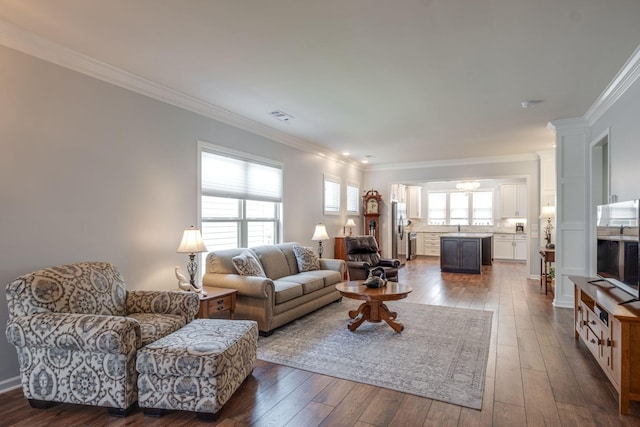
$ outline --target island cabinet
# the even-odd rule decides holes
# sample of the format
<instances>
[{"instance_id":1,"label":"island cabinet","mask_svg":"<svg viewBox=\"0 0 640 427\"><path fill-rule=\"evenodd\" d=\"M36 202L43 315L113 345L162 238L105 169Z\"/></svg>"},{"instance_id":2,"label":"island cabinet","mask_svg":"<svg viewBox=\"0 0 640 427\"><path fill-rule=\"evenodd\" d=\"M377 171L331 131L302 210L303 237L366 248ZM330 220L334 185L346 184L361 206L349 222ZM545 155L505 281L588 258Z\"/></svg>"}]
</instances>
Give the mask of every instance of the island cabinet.
<instances>
[{"instance_id":1,"label":"island cabinet","mask_svg":"<svg viewBox=\"0 0 640 427\"><path fill-rule=\"evenodd\" d=\"M451 272L480 274L482 265L491 265L491 243L492 235L481 233L449 233L440 236L440 257L441 271L446 272Z\"/></svg>"},{"instance_id":2,"label":"island cabinet","mask_svg":"<svg viewBox=\"0 0 640 427\"><path fill-rule=\"evenodd\" d=\"M629 299L622 291L596 279L579 276L568 277L574 284L574 331L576 339L581 339L589 350L602 370L611 382L618 394L620 414L628 414L630 400L640 401L640 310L630 305L620 305L619 303Z\"/></svg>"}]
</instances>

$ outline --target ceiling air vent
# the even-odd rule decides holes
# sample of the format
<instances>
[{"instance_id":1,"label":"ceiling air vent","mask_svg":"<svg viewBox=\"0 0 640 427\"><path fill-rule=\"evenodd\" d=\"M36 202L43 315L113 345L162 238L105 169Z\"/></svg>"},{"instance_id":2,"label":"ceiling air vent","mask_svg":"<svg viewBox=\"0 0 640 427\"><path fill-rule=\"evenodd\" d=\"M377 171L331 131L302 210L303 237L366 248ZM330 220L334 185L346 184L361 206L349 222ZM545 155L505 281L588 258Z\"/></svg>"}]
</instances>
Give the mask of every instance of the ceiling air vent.
<instances>
[{"instance_id":1,"label":"ceiling air vent","mask_svg":"<svg viewBox=\"0 0 640 427\"><path fill-rule=\"evenodd\" d=\"M293 119L293 117L286 113L282 111L278 110L274 110L274 111L269 112L269 115L279 120L284 122L288 122Z\"/></svg>"}]
</instances>

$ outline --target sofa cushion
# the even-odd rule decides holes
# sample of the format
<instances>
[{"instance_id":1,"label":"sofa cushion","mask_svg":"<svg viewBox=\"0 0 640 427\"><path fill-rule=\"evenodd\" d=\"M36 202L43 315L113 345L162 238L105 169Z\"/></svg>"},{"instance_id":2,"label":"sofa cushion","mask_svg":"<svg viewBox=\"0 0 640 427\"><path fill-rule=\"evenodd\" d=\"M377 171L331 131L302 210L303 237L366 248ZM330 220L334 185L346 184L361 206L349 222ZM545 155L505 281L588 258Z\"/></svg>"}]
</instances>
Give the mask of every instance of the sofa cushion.
<instances>
[{"instance_id":1,"label":"sofa cushion","mask_svg":"<svg viewBox=\"0 0 640 427\"><path fill-rule=\"evenodd\" d=\"M295 255L298 269L299 272L304 272L316 270L320 270L320 264L318 256L314 252L313 248L309 247L304 247L297 245L293 246L293 251Z\"/></svg>"},{"instance_id":2,"label":"sofa cushion","mask_svg":"<svg viewBox=\"0 0 640 427\"><path fill-rule=\"evenodd\" d=\"M279 247L275 245L264 245L252 248L263 267L266 277L270 278L274 280L297 273L297 271L292 271L285 255ZM291 256L295 259L294 255Z\"/></svg>"},{"instance_id":3,"label":"sofa cushion","mask_svg":"<svg viewBox=\"0 0 640 427\"><path fill-rule=\"evenodd\" d=\"M130 313L127 317L133 318L140 323L142 347L163 337L176 331L186 325L183 316L168 314L146 313Z\"/></svg>"},{"instance_id":4,"label":"sofa cushion","mask_svg":"<svg viewBox=\"0 0 640 427\"><path fill-rule=\"evenodd\" d=\"M266 277L265 273L260 263L254 254L250 250L245 250L240 254L232 258L233 263L237 271L240 275L247 276L251 276Z\"/></svg>"},{"instance_id":5,"label":"sofa cushion","mask_svg":"<svg viewBox=\"0 0 640 427\"><path fill-rule=\"evenodd\" d=\"M288 264L290 273L288 274L295 274L299 272L296 257L292 247L296 246L300 246L300 244L296 242L287 242L285 243L281 243L276 245L284 254Z\"/></svg>"},{"instance_id":6,"label":"sofa cushion","mask_svg":"<svg viewBox=\"0 0 640 427\"><path fill-rule=\"evenodd\" d=\"M295 282L279 280L274 280L275 296L275 304L279 304L293 299L299 297L303 295L303 288L301 284Z\"/></svg>"},{"instance_id":7,"label":"sofa cushion","mask_svg":"<svg viewBox=\"0 0 640 427\"><path fill-rule=\"evenodd\" d=\"M250 250L245 248L234 248L232 249L228 249L213 251L208 254L206 258L206 273L223 274L238 274L232 260L234 256L240 255L243 251Z\"/></svg>"},{"instance_id":8,"label":"sofa cushion","mask_svg":"<svg viewBox=\"0 0 640 427\"><path fill-rule=\"evenodd\" d=\"M314 274L315 272L304 272L289 276L286 276L278 280L285 281L297 283L302 285L303 294L307 294L315 291L324 287L324 280L322 276Z\"/></svg>"},{"instance_id":9,"label":"sofa cushion","mask_svg":"<svg viewBox=\"0 0 640 427\"><path fill-rule=\"evenodd\" d=\"M321 278L322 278L324 282L324 287L331 286L336 284L342 281L342 274L333 270L316 270L307 273Z\"/></svg>"}]
</instances>

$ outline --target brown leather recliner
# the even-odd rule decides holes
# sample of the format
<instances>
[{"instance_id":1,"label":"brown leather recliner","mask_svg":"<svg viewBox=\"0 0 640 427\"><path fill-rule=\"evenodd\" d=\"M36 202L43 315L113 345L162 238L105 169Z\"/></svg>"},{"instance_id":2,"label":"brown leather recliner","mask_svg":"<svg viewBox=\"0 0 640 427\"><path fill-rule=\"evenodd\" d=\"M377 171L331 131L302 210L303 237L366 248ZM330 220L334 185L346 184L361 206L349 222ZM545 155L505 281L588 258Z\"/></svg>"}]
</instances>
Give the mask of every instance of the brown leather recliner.
<instances>
[{"instance_id":1,"label":"brown leather recliner","mask_svg":"<svg viewBox=\"0 0 640 427\"><path fill-rule=\"evenodd\" d=\"M388 280L397 281L398 269L400 262L398 259L391 259L381 258L378 249L377 242L373 236L347 236L345 239L347 266L349 272L350 280L363 280L367 278L370 269L377 267L383 267L385 271L385 275Z\"/></svg>"}]
</instances>

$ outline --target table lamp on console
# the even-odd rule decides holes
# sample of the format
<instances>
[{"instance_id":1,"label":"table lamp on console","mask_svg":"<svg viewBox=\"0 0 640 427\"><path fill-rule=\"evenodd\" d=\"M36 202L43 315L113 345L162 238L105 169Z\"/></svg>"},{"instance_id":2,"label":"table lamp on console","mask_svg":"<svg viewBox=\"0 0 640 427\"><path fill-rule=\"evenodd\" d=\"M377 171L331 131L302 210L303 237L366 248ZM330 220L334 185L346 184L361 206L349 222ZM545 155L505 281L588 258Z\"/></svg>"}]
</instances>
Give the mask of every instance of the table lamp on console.
<instances>
[{"instance_id":1,"label":"table lamp on console","mask_svg":"<svg viewBox=\"0 0 640 427\"><path fill-rule=\"evenodd\" d=\"M313 241L318 241L319 246L318 247L318 252L319 258L322 258L323 249L322 242L324 240L329 240L330 238L327 232L325 225L320 223L315 228L314 233L311 239Z\"/></svg>"},{"instance_id":2,"label":"table lamp on console","mask_svg":"<svg viewBox=\"0 0 640 427\"><path fill-rule=\"evenodd\" d=\"M553 228L552 219L555 218L555 206L547 205L542 208L540 216L541 219L546 218L547 220L547 224L544 231L545 235L545 239L547 242L545 247L548 249L552 249L555 248L555 245L551 243L551 232Z\"/></svg>"},{"instance_id":3,"label":"table lamp on console","mask_svg":"<svg viewBox=\"0 0 640 427\"><path fill-rule=\"evenodd\" d=\"M193 226L185 229L181 241L177 250L178 253L185 253L189 254L189 261L187 265L187 270L190 276L189 283L186 279L179 271L179 267L175 267L175 274L179 281L178 286L184 290L191 290L206 295L201 286L196 284L195 277L198 266L195 260L195 254L206 252L207 249L203 242L201 232Z\"/></svg>"}]
</instances>

